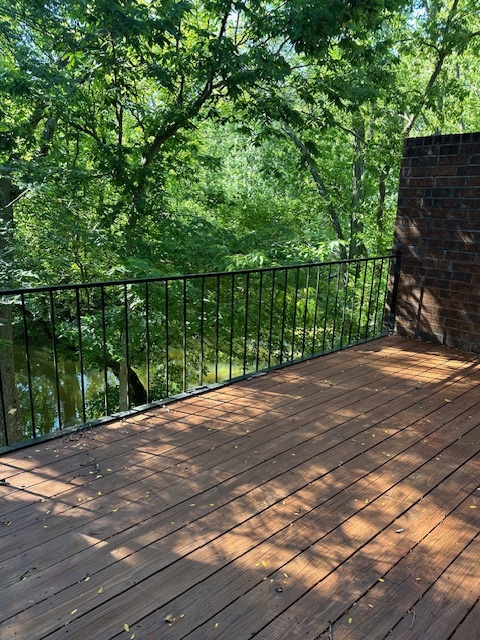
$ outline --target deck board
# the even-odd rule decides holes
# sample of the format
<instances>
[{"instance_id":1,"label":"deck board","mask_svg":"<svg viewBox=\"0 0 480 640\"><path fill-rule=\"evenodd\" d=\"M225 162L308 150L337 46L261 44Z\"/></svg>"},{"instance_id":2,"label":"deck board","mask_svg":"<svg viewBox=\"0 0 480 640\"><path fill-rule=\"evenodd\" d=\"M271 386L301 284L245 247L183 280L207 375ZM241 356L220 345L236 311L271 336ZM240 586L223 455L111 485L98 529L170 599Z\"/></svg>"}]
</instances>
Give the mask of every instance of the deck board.
<instances>
[{"instance_id":1,"label":"deck board","mask_svg":"<svg viewBox=\"0 0 480 640\"><path fill-rule=\"evenodd\" d=\"M480 456L480 360L475 356L394 336L269 373L104 426L1 456L0 533L2 580L0 584L0 638L57 639L63 638L108 640L116 638L154 639L342 638L431 637L439 640L476 638L480 573L473 558L478 557L478 520Z\"/></svg>"}]
</instances>

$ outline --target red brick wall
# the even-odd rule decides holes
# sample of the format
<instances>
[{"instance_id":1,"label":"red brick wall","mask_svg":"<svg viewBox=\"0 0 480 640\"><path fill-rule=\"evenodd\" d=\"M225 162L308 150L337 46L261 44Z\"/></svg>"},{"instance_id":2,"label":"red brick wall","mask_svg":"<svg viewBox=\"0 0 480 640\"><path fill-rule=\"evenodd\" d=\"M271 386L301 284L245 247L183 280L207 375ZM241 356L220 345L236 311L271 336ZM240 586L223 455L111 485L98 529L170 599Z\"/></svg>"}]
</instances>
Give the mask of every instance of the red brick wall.
<instances>
[{"instance_id":1,"label":"red brick wall","mask_svg":"<svg viewBox=\"0 0 480 640\"><path fill-rule=\"evenodd\" d=\"M454 135L442 135L406 140L400 180L399 202L395 233L395 247L402 250L402 269L397 304L396 329L402 334L444 344L480 354L480 133Z\"/></svg>"}]
</instances>

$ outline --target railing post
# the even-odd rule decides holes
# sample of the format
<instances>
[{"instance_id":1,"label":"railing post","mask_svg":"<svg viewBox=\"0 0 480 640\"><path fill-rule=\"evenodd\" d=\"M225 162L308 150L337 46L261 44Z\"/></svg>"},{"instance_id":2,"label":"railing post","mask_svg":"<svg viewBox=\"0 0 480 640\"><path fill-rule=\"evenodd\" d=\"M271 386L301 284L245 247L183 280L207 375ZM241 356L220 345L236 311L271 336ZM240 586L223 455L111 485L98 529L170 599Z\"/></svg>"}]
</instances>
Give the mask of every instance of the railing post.
<instances>
[{"instance_id":1,"label":"railing post","mask_svg":"<svg viewBox=\"0 0 480 640\"><path fill-rule=\"evenodd\" d=\"M399 249L396 253L395 257L394 278L393 282L391 298L390 303L390 311L389 318L387 326L389 333L393 333L395 328L396 314L396 308L398 293L401 271L401 265L402 251Z\"/></svg>"}]
</instances>

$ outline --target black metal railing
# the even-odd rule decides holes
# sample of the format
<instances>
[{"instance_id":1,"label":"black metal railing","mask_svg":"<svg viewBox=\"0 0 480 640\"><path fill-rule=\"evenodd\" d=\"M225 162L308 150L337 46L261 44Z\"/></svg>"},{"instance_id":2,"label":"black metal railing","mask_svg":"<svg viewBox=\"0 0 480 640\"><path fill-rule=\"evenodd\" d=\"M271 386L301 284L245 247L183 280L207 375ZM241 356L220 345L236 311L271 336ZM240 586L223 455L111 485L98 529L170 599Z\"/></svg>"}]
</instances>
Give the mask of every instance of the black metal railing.
<instances>
[{"instance_id":1,"label":"black metal railing","mask_svg":"<svg viewBox=\"0 0 480 640\"><path fill-rule=\"evenodd\" d=\"M37 438L68 427L76 427L132 408L159 402L207 387L278 367L385 335L394 317L385 314L389 283L398 281L399 256L390 255L373 258L238 271L0 291L0 446ZM396 299L395 284L390 299Z\"/></svg>"}]
</instances>

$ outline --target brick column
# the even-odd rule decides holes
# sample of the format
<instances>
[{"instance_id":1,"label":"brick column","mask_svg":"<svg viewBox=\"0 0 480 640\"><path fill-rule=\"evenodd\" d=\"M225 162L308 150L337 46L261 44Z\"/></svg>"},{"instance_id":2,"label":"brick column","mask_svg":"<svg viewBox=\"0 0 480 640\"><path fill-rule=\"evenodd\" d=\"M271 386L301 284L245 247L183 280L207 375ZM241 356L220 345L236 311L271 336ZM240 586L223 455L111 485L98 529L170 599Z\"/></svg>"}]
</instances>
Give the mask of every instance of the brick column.
<instances>
[{"instance_id":1,"label":"brick column","mask_svg":"<svg viewBox=\"0 0 480 640\"><path fill-rule=\"evenodd\" d=\"M399 202L395 233L395 247L402 249L402 271L397 303L397 331L405 335L444 344L480 354L480 133L454 135L442 135L406 140L400 180Z\"/></svg>"}]
</instances>

